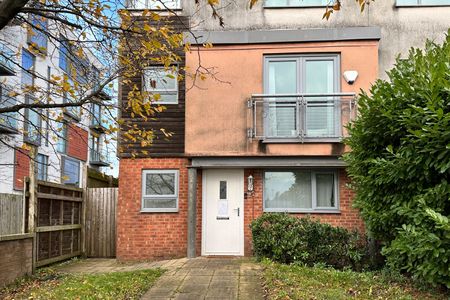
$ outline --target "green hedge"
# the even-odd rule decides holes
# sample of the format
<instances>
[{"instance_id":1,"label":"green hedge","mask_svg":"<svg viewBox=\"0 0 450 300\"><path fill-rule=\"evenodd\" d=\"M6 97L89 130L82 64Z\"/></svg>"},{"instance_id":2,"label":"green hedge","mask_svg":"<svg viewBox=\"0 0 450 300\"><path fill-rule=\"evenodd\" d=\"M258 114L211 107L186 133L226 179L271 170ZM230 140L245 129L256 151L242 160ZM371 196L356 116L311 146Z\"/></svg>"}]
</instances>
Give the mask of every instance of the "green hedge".
<instances>
[{"instance_id":1,"label":"green hedge","mask_svg":"<svg viewBox=\"0 0 450 300\"><path fill-rule=\"evenodd\" d=\"M366 246L357 232L351 232L343 228L333 226L315 221L308 217L300 218L281 213L266 213L252 222L251 227L253 238L254 253L258 257L268 258L275 261L283 263L290 263L297 262L309 265L313 265L319 263L338 268L350 267L354 269L360 269L363 258L366 252Z\"/></svg>"}]
</instances>

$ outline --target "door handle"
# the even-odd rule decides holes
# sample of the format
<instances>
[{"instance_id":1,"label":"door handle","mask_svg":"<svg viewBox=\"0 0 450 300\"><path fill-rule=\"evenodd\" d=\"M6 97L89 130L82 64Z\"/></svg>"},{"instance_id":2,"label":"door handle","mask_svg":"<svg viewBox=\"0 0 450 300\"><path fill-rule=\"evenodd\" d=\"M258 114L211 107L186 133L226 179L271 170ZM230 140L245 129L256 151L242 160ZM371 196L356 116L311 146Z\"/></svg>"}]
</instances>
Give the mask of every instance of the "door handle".
<instances>
[{"instance_id":1,"label":"door handle","mask_svg":"<svg viewBox=\"0 0 450 300\"><path fill-rule=\"evenodd\" d=\"M237 210L237 216L240 216L240 208L239 207L234 210Z\"/></svg>"}]
</instances>

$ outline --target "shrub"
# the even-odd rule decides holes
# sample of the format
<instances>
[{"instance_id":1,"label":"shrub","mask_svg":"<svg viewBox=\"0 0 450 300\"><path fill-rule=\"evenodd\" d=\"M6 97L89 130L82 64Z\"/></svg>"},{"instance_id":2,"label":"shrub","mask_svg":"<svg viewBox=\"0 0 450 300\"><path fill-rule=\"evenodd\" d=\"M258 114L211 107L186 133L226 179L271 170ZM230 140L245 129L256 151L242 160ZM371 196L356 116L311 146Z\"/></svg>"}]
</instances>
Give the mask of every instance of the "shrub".
<instances>
[{"instance_id":1,"label":"shrub","mask_svg":"<svg viewBox=\"0 0 450 300\"><path fill-rule=\"evenodd\" d=\"M384 244L383 253L386 257L388 265L432 283L450 286L450 228L448 219L450 215L450 38L448 34L442 46L428 42L424 51L412 48L407 59L397 59L395 66L388 74L389 80L378 80L372 87L369 93L362 93L358 101L359 117L349 128L350 136L346 141L352 150L344 156L349 165L348 171L356 192L354 203L359 209L369 231Z\"/></svg>"},{"instance_id":2,"label":"shrub","mask_svg":"<svg viewBox=\"0 0 450 300\"><path fill-rule=\"evenodd\" d=\"M308 217L300 218L281 213L266 213L252 222L251 227L253 238L253 244L255 255L259 257L269 258L275 261L283 263L288 263L299 262L307 265L324 264L338 268L350 267L353 268L360 268L362 259L365 254L365 245L360 238L357 232L351 232L343 228L335 227L312 220Z\"/></svg>"}]
</instances>

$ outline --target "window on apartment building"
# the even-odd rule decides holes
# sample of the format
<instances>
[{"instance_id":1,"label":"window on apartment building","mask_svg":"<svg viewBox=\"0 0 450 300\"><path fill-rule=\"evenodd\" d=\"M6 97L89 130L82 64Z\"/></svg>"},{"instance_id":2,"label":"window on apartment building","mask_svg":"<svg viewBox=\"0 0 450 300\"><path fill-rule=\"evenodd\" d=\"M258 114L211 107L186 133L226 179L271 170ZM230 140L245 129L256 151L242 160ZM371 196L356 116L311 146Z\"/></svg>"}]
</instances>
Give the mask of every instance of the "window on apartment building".
<instances>
[{"instance_id":1,"label":"window on apartment building","mask_svg":"<svg viewBox=\"0 0 450 300\"><path fill-rule=\"evenodd\" d=\"M0 131L2 131L1 129L3 128L11 130L16 133L17 129L17 123L18 113L16 112L9 112L7 113L1 113L0 116ZM11 89L5 85L1 84L0 85L0 108L12 106L16 104L16 99L10 95Z\"/></svg>"},{"instance_id":2,"label":"window on apartment building","mask_svg":"<svg viewBox=\"0 0 450 300\"><path fill-rule=\"evenodd\" d=\"M156 102L159 104L178 104L178 69L175 70L171 69L166 69L162 66L154 66L154 67L145 68L143 78L145 91L149 92L153 94L160 94L160 99Z\"/></svg>"},{"instance_id":3,"label":"window on apartment building","mask_svg":"<svg viewBox=\"0 0 450 300\"><path fill-rule=\"evenodd\" d=\"M61 38L61 40L59 50L59 68L61 68L64 72L69 73L70 71L70 66L68 54L69 54L69 44L67 40L63 38Z\"/></svg>"},{"instance_id":4,"label":"window on apartment building","mask_svg":"<svg viewBox=\"0 0 450 300\"><path fill-rule=\"evenodd\" d=\"M396 3L397 6L449 6L450 4L450 0L397 0Z\"/></svg>"},{"instance_id":5,"label":"window on apartment building","mask_svg":"<svg viewBox=\"0 0 450 300\"><path fill-rule=\"evenodd\" d=\"M181 0L129 0L129 4L128 6L133 9L152 9L156 10L175 9L181 9Z\"/></svg>"},{"instance_id":6,"label":"window on apartment building","mask_svg":"<svg viewBox=\"0 0 450 300\"><path fill-rule=\"evenodd\" d=\"M339 207L338 200L338 194L337 171L333 170L284 170L280 171L268 171L264 172L264 210L271 212L321 212L338 211Z\"/></svg>"},{"instance_id":7,"label":"window on apartment building","mask_svg":"<svg viewBox=\"0 0 450 300\"><path fill-rule=\"evenodd\" d=\"M142 177L142 212L178 212L178 190L179 174L178 170L144 170Z\"/></svg>"},{"instance_id":8,"label":"window on apartment building","mask_svg":"<svg viewBox=\"0 0 450 300\"><path fill-rule=\"evenodd\" d=\"M329 5L333 5L335 1L333 0L265 0L264 3L264 7L323 7Z\"/></svg>"},{"instance_id":9,"label":"window on apartment building","mask_svg":"<svg viewBox=\"0 0 450 300\"><path fill-rule=\"evenodd\" d=\"M57 139L57 151L60 153L66 153L67 151L67 143L68 139L67 132L67 127L66 123L62 122L58 122L57 124L56 122L56 132L58 136Z\"/></svg>"},{"instance_id":10,"label":"window on apartment building","mask_svg":"<svg viewBox=\"0 0 450 300\"><path fill-rule=\"evenodd\" d=\"M97 162L101 161L100 148L100 137L97 135L92 134L90 137L89 145L90 149L90 161L94 161Z\"/></svg>"},{"instance_id":11,"label":"window on apartment building","mask_svg":"<svg viewBox=\"0 0 450 300\"><path fill-rule=\"evenodd\" d=\"M265 93L270 95L289 94L315 94L316 96L303 98L307 103L302 111L298 106L296 97L271 97L265 108L266 114L264 120L265 134L268 138L292 138L303 135L309 138L334 137L340 134L338 107L334 97L328 95L338 92L339 86L338 55L299 55L289 56L269 56L265 58L264 76L265 80Z\"/></svg>"},{"instance_id":12,"label":"window on apartment building","mask_svg":"<svg viewBox=\"0 0 450 300\"><path fill-rule=\"evenodd\" d=\"M62 157L62 181L64 184L78 186L80 185L80 163L78 160L67 157Z\"/></svg>"},{"instance_id":13,"label":"window on apartment building","mask_svg":"<svg viewBox=\"0 0 450 300\"><path fill-rule=\"evenodd\" d=\"M38 180L47 181L48 177L48 156L42 154L38 154L36 157L35 165L37 177Z\"/></svg>"},{"instance_id":14,"label":"window on apartment building","mask_svg":"<svg viewBox=\"0 0 450 300\"><path fill-rule=\"evenodd\" d=\"M35 63L35 56L31 53L25 49L22 49L22 64L21 81L22 85L27 86L32 86L34 83L34 76L32 73L34 69Z\"/></svg>"},{"instance_id":15,"label":"window on apartment building","mask_svg":"<svg viewBox=\"0 0 450 300\"><path fill-rule=\"evenodd\" d=\"M41 111L38 109L33 108L25 109L24 118L24 138L26 142L31 143L36 145L40 145L41 139L42 130L42 126ZM37 101L33 97L27 94L25 97L25 103L29 104Z\"/></svg>"},{"instance_id":16,"label":"window on apartment building","mask_svg":"<svg viewBox=\"0 0 450 300\"><path fill-rule=\"evenodd\" d=\"M45 31L47 28L48 20L40 16L32 15L30 17L30 28L28 32L28 42L31 46L37 50L42 53L47 53L47 46L48 40Z\"/></svg>"}]
</instances>

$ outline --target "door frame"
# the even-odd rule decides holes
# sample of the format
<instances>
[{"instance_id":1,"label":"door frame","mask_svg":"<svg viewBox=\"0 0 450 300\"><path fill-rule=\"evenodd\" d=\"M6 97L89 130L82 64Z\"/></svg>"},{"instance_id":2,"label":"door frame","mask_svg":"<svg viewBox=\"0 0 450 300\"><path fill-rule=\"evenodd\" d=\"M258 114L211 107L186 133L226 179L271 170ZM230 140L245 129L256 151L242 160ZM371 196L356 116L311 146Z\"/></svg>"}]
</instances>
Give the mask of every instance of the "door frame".
<instances>
[{"instance_id":1,"label":"door frame","mask_svg":"<svg viewBox=\"0 0 450 300\"><path fill-rule=\"evenodd\" d=\"M213 169L202 169L202 216L201 253L202 256L244 256L244 192L244 169L229 169L215 168ZM206 225L207 227L206 218L207 209L206 202L206 195L207 177L207 173L211 170L222 170L227 171L231 170L239 172L239 178L238 183L239 195L240 195L238 200L240 211L240 215L238 220L240 221L239 230L240 234L239 241L239 252L235 254L223 253L206 253Z\"/></svg>"}]
</instances>

